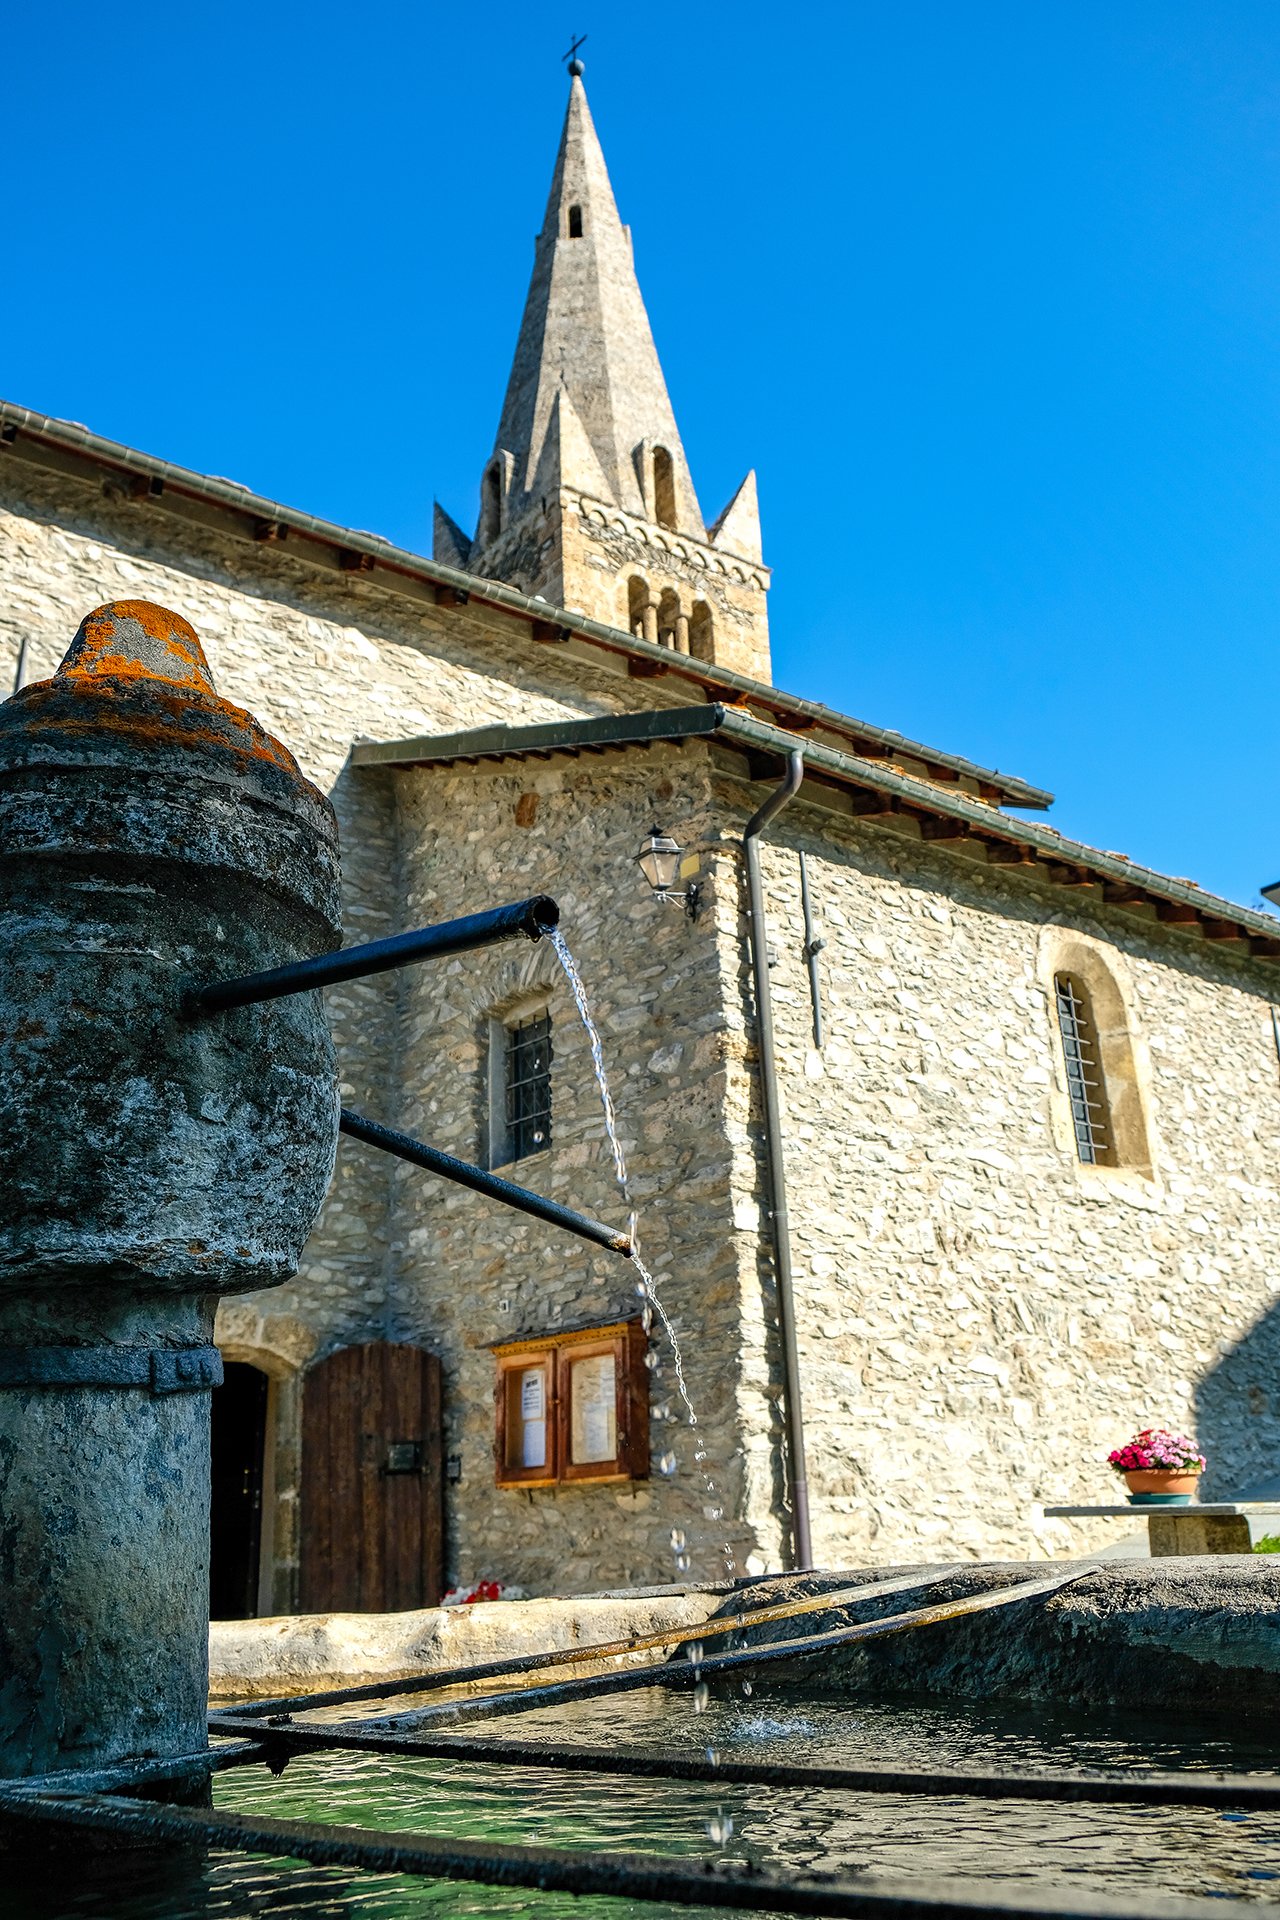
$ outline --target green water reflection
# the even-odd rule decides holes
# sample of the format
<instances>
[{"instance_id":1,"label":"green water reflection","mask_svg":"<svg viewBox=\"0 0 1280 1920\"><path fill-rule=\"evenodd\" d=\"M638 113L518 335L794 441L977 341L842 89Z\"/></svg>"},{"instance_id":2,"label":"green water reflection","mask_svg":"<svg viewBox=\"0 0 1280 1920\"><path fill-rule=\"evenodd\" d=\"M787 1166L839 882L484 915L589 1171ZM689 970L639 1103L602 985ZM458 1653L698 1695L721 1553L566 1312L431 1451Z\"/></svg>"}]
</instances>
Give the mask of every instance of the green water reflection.
<instances>
[{"instance_id":1,"label":"green water reflection","mask_svg":"<svg viewBox=\"0 0 1280 1920\"><path fill-rule=\"evenodd\" d=\"M727 1857L783 1870L834 1869L883 1877L927 1874L978 1894L984 1882L1032 1891L1064 1887L1150 1898L1156 1914L1161 1891L1250 1901L1280 1898L1280 1815L1223 1816L1206 1810L1056 1806L731 1788L587 1774L333 1753L294 1761L278 1780L257 1765L216 1776L213 1795L219 1808L384 1830L414 1828L453 1838L608 1852ZM834 1706L802 1696L758 1700L727 1691L701 1717L690 1714L688 1701L656 1690L494 1723L493 1734L616 1747L715 1748L722 1756L960 1768L1273 1768L1277 1755L1265 1732L1243 1739L1223 1724L1034 1710L999 1710L908 1700ZM690 1910L608 1899L501 1890L226 1854L156 1862L133 1856L76 1862L70 1838L63 1858L10 1878L4 1913L29 1920L246 1920L259 1914L306 1920L343 1916L528 1915L545 1920L622 1920ZM708 1838L722 1811L733 1819L733 1836L721 1845Z\"/></svg>"}]
</instances>

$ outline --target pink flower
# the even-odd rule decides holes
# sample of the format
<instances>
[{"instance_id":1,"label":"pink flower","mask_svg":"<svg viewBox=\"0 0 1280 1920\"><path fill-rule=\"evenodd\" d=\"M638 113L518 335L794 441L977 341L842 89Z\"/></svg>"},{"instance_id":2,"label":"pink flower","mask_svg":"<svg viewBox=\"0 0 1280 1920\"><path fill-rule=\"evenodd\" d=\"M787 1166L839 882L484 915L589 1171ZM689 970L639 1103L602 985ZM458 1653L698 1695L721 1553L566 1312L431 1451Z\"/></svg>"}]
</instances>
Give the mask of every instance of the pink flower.
<instances>
[{"instance_id":1,"label":"pink flower","mask_svg":"<svg viewBox=\"0 0 1280 1920\"><path fill-rule=\"evenodd\" d=\"M1131 1441L1108 1454L1108 1464L1118 1473L1141 1471L1164 1471L1199 1474L1207 1464L1194 1439L1163 1429L1143 1429Z\"/></svg>"}]
</instances>

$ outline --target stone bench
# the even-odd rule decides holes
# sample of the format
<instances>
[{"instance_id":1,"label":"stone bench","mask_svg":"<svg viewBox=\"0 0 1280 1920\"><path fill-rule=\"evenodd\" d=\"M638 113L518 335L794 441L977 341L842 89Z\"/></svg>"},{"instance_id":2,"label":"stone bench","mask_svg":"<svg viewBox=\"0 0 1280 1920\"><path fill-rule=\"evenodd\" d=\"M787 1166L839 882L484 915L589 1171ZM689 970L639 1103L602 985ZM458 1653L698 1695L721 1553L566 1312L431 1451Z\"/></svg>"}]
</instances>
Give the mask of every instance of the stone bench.
<instances>
[{"instance_id":1,"label":"stone bench","mask_svg":"<svg viewBox=\"0 0 1280 1920\"><path fill-rule=\"evenodd\" d=\"M1137 1506L1127 1503L1113 1504L1045 1506L1045 1518L1089 1518L1122 1517L1131 1520L1146 1519L1152 1557L1252 1553L1254 1539L1280 1532L1280 1504L1256 1502L1191 1503L1185 1506Z\"/></svg>"}]
</instances>

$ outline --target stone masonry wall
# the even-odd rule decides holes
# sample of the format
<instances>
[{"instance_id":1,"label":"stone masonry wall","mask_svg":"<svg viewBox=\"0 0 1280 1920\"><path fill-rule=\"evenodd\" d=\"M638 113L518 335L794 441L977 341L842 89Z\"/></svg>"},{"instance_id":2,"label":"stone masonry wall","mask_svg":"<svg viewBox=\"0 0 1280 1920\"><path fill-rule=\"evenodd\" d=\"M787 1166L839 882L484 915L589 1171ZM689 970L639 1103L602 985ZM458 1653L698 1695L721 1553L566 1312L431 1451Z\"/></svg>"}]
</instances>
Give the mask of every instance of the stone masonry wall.
<instances>
[{"instance_id":1,"label":"stone masonry wall","mask_svg":"<svg viewBox=\"0 0 1280 1920\"><path fill-rule=\"evenodd\" d=\"M1139 1426L1160 1423L1197 1433L1210 1462L1204 1497L1225 1497L1280 1470L1280 1080L1269 1012L1275 974L1100 905L1067 906L1062 892L797 803L778 824L763 861L768 891L816 1555L827 1566L960 1553L985 1556L1091 1551L1131 1530L1124 1523L1044 1521L1043 1505L1122 1498L1104 1455ZM1070 1131L1051 982L1055 955L1073 927L1108 965L1124 996L1152 1151L1151 1175L1080 1166ZM820 961L827 1044L814 1050L796 850L808 850L811 887L827 944ZM747 1152L735 1185L745 1192L754 1173L745 1116L752 1091L744 1064L732 1077L730 1109ZM716 795L726 813L741 791L726 781ZM774 1378L756 1357L761 1392Z\"/></svg>"},{"instance_id":2,"label":"stone masonry wall","mask_svg":"<svg viewBox=\"0 0 1280 1920\"><path fill-rule=\"evenodd\" d=\"M692 846L711 834L706 750L695 746L402 773L400 780L410 920L433 920L538 890L554 894L601 1032L647 1260L681 1339L690 1395L700 1417L696 1435L682 1418L669 1348L654 1327L650 1480L630 1486L494 1490L493 1343L629 1317L640 1310L630 1263L407 1167L397 1173L397 1330L446 1354L447 1449L461 1457L461 1482L450 1490L449 1568L465 1583L487 1576L558 1592L672 1578L671 1528L685 1531L697 1577L720 1577L726 1539L740 1567L756 1538L743 1523L737 1372L741 1342L739 1256L731 1226L731 1147L722 1123L727 1025L719 902L694 923L651 897L633 858L653 818L673 821ZM488 1019L544 1003L552 1014L552 1144L504 1170L508 1177L605 1221L625 1224L585 1036L551 947L523 942L403 975L401 1039L408 1130L466 1159L483 1158L487 1128ZM716 1519L693 1454L702 1441L728 1515ZM669 1478L655 1464L672 1447L679 1465Z\"/></svg>"}]
</instances>

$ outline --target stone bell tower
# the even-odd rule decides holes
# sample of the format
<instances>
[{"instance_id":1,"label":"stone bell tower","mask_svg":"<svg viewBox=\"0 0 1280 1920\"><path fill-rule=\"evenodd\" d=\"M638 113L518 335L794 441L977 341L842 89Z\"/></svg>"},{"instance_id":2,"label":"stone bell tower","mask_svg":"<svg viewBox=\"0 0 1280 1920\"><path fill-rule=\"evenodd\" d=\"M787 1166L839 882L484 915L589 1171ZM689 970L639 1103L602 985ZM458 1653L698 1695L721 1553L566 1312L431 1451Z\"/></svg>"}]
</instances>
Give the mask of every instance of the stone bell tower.
<instances>
[{"instance_id":1,"label":"stone bell tower","mask_svg":"<svg viewBox=\"0 0 1280 1920\"><path fill-rule=\"evenodd\" d=\"M635 272L630 230L621 223L583 85L581 61L572 61L569 103L495 447L482 475L480 517L473 540L436 504L434 557L665 645L768 681L770 674L766 596L770 577L762 559L755 476L750 472L713 526L703 522Z\"/></svg>"}]
</instances>

